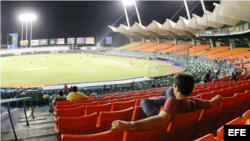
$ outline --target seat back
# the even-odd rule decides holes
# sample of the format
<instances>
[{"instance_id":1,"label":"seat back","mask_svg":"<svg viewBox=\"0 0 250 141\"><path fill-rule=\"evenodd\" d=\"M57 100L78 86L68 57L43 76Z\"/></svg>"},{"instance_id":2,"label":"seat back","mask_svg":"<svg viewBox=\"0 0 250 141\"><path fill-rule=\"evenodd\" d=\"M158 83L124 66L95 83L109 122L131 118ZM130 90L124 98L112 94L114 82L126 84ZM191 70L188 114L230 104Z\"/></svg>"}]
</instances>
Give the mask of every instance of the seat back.
<instances>
[{"instance_id":1,"label":"seat back","mask_svg":"<svg viewBox=\"0 0 250 141\"><path fill-rule=\"evenodd\" d=\"M77 106L77 104L71 104L69 105L56 105L55 107L56 111L58 109L63 109L76 108Z\"/></svg>"},{"instance_id":2,"label":"seat back","mask_svg":"<svg viewBox=\"0 0 250 141\"><path fill-rule=\"evenodd\" d=\"M250 110L249 110L245 112L242 116L243 121L246 121L250 119Z\"/></svg>"},{"instance_id":3,"label":"seat back","mask_svg":"<svg viewBox=\"0 0 250 141\"><path fill-rule=\"evenodd\" d=\"M208 90L208 92L211 92L215 90L218 90L217 87L209 87Z\"/></svg>"},{"instance_id":4,"label":"seat back","mask_svg":"<svg viewBox=\"0 0 250 141\"><path fill-rule=\"evenodd\" d=\"M198 94L205 93L209 92L208 91L208 89L199 89L198 92Z\"/></svg>"},{"instance_id":5,"label":"seat back","mask_svg":"<svg viewBox=\"0 0 250 141\"><path fill-rule=\"evenodd\" d=\"M235 104L236 98L235 96L231 97L224 97L224 101L225 102L221 103L220 109L218 115L218 117L214 125L213 129L217 129L223 125L227 123L229 116L230 115L233 108Z\"/></svg>"},{"instance_id":6,"label":"seat back","mask_svg":"<svg viewBox=\"0 0 250 141\"><path fill-rule=\"evenodd\" d=\"M99 125L98 133L99 132L101 132L106 131L111 129L111 126L112 122L116 120L131 121L132 116L134 108L132 107L129 108L124 110L108 112L100 112Z\"/></svg>"},{"instance_id":7,"label":"seat back","mask_svg":"<svg viewBox=\"0 0 250 141\"><path fill-rule=\"evenodd\" d=\"M211 93L201 93L200 99L206 100L210 100L212 98L213 92L209 92Z\"/></svg>"},{"instance_id":8,"label":"seat back","mask_svg":"<svg viewBox=\"0 0 250 141\"><path fill-rule=\"evenodd\" d=\"M214 136L214 134L210 134L206 135L202 137L195 140L193 141L215 141Z\"/></svg>"},{"instance_id":9,"label":"seat back","mask_svg":"<svg viewBox=\"0 0 250 141\"><path fill-rule=\"evenodd\" d=\"M247 96L246 93L236 93L235 96L236 98L235 105L232 110L229 120L235 119L237 117L242 114L244 113L241 113L241 110L245 104L246 100L247 100Z\"/></svg>"},{"instance_id":10,"label":"seat back","mask_svg":"<svg viewBox=\"0 0 250 141\"><path fill-rule=\"evenodd\" d=\"M75 117L84 116L84 108L85 110L84 106L80 107L65 109L58 109L56 112L56 117Z\"/></svg>"},{"instance_id":11,"label":"seat back","mask_svg":"<svg viewBox=\"0 0 250 141\"><path fill-rule=\"evenodd\" d=\"M193 112L180 114L175 115L175 116L169 124L168 126L167 133L165 136L165 140L172 141L189 141L191 140L195 130L201 111L202 110L198 110Z\"/></svg>"},{"instance_id":12,"label":"seat back","mask_svg":"<svg viewBox=\"0 0 250 141\"><path fill-rule=\"evenodd\" d=\"M239 117L227 123L226 125L244 125L244 123L241 117ZM224 140L224 126L223 126L217 130L217 139L221 139Z\"/></svg>"},{"instance_id":13,"label":"seat back","mask_svg":"<svg viewBox=\"0 0 250 141\"><path fill-rule=\"evenodd\" d=\"M123 141L162 141L164 139L164 135L168 125L166 125L162 127L161 128L149 131L132 131L124 132L124 136Z\"/></svg>"},{"instance_id":14,"label":"seat back","mask_svg":"<svg viewBox=\"0 0 250 141\"><path fill-rule=\"evenodd\" d=\"M101 98L93 99L93 101L105 101L110 99L110 97L103 97L105 98Z\"/></svg>"},{"instance_id":15,"label":"seat back","mask_svg":"<svg viewBox=\"0 0 250 141\"><path fill-rule=\"evenodd\" d=\"M74 100L71 102L80 103L88 103L94 101L91 99L86 99L88 100L84 99L80 99L82 100Z\"/></svg>"},{"instance_id":16,"label":"seat back","mask_svg":"<svg viewBox=\"0 0 250 141\"><path fill-rule=\"evenodd\" d=\"M69 105L74 104L74 102L66 101L56 101L56 105Z\"/></svg>"},{"instance_id":17,"label":"seat back","mask_svg":"<svg viewBox=\"0 0 250 141\"><path fill-rule=\"evenodd\" d=\"M112 104L110 103L106 103L108 104L98 105L86 105L86 112L85 110L86 115L87 115L97 112L98 117L100 115L98 114L102 111L111 111Z\"/></svg>"},{"instance_id":18,"label":"seat back","mask_svg":"<svg viewBox=\"0 0 250 141\"><path fill-rule=\"evenodd\" d=\"M134 99L142 99L149 98L149 95L145 95L141 96L134 96Z\"/></svg>"},{"instance_id":19,"label":"seat back","mask_svg":"<svg viewBox=\"0 0 250 141\"><path fill-rule=\"evenodd\" d=\"M118 102L114 102L112 106L112 111L124 110L125 109L132 107L134 107L135 103L135 100L130 100L132 101Z\"/></svg>"},{"instance_id":20,"label":"seat back","mask_svg":"<svg viewBox=\"0 0 250 141\"><path fill-rule=\"evenodd\" d=\"M134 121L146 118L146 116L144 112L145 111L143 111L141 106L136 106L134 110L133 116L132 117L132 121Z\"/></svg>"},{"instance_id":21,"label":"seat back","mask_svg":"<svg viewBox=\"0 0 250 141\"><path fill-rule=\"evenodd\" d=\"M198 90L193 90L189 96L194 96L198 95Z\"/></svg>"},{"instance_id":22,"label":"seat back","mask_svg":"<svg viewBox=\"0 0 250 141\"><path fill-rule=\"evenodd\" d=\"M117 102L130 101L134 99L134 97L129 97L127 98L121 98L117 99Z\"/></svg>"},{"instance_id":23,"label":"seat back","mask_svg":"<svg viewBox=\"0 0 250 141\"><path fill-rule=\"evenodd\" d=\"M222 97L222 90L216 90L212 91L213 93L212 98L217 95L221 95Z\"/></svg>"},{"instance_id":24,"label":"seat back","mask_svg":"<svg viewBox=\"0 0 250 141\"><path fill-rule=\"evenodd\" d=\"M108 131L94 134L82 135L71 135L63 134L61 137L62 141L122 141L123 139L123 134L125 133L118 131L114 131L110 130Z\"/></svg>"},{"instance_id":25,"label":"seat back","mask_svg":"<svg viewBox=\"0 0 250 141\"><path fill-rule=\"evenodd\" d=\"M142 100L143 99L136 99L135 106L140 106L140 104Z\"/></svg>"},{"instance_id":26,"label":"seat back","mask_svg":"<svg viewBox=\"0 0 250 141\"><path fill-rule=\"evenodd\" d=\"M231 92L231 88L223 88L222 91L222 95L223 97L227 97L234 96L230 94L233 94Z\"/></svg>"},{"instance_id":27,"label":"seat back","mask_svg":"<svg viewBox=\"0 0 250 141\"><path fill-rule=\"evenodd\" d=\"M200 99L200 97L201 95L199 93L198 95L192 96L189 97L196 98Z\"/></svg>"},{"instance_id":28,"label":"seat back","mask_svg":"<svg viewBox=\"0 0 250 141\"><path fill-rule=\"evenodd\" d=\"M110 100L122 98L125 98L125 95L120 95L118 96L114 96L110 97Z\"/></svg>"},{"instance_id":29,"label":"seat back","mask_svg":"<svg viewBox=\"0 0 250 141\"><path fill-rule=\"evenodd\" d=\"M61 139L61 134L65 134L76 135L90 134L95 132L96 126L97 113L92 113L94 114L78 117L59 117L58 120L58 124L57 128L55 127L58 139L58 141Z\"/></svg>"},{"instance_id":30,"label":"seat back","mask_svg":"<svg viewBox=\"0 0 250 141\"><path fill-rule=\"evenodd\" d=\"M206 110L202 109L198 122L195 133L193 137L193 139L196 139L209 133L212 129L214 123L217 118L218 113L219 111L220 105L217 105L219 106L213 108L207 109Z\"/></svg>"},{"instance_id":31,"label":"seat back","mask_svg":"<svg viewBox=\"0 0 250 141\"><path fill-rule=\"evenodd\" d=\"M104 105L102 104L112 103L118 101L115 99L111 99L113 100L100 101L98 101L98 105Z\"/></svg>"},{"instance_id":32,"label":"seat back","mask_svg":"<svg viewBox=\"0 0 250 141\"><path fill-rule=\"evenodd\" d=\"M96 101L92 101L94 102L84 103L80 103L82 102L78 103L78 106L85 106L86 108L86 105L98 105L98 102Z\"/></svg>"}]
</instances>

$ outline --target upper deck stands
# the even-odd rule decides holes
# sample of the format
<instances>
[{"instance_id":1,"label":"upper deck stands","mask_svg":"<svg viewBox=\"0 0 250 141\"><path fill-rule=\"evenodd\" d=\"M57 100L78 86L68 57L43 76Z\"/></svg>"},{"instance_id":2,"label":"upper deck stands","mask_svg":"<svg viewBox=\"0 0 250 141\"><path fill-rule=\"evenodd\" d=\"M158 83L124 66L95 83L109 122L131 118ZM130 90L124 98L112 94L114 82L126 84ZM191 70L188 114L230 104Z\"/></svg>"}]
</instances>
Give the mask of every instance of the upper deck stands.
<instances>
[{"instance_id":1,"label":"upper deck stands","mask_svg":"<svg viewBox=\"0 0 250 141\"><path fill-rule=\"evenodd\" d=\"M212 46L210 45L198 44L200 45L197 45L189 49L190 54L202 51L202 50L206 50L210 48Z\"/></svg>"},{"instance_id":2,"label":"upper deck stands","mask_svg":"<svg viewBox=\"0 0 250 141\"><path fill-rule=\"evenodd\" d=\"M161 43L161 44L154 46L151 47L140 51L141 52L148 52L152 53L159 50L163 50L171 47L174 46L174 43Z\"/></svg>"},{"instance_id":3,"label":"upper deck stands","mask_svg":"<svg viewBox=\"0 0 250 141\"><path fill-rule=\"evenodd\" d=\"M206 56L204 57L210 59L218 57L224 57L222 56L228 57L233 55L240 54L246 52L250 50L249 48L245 48L240 47L230 50L219 53L214 54Z\"/></svg>"},{"instance_id":4,"label":"upper deck stands","mask_svg":"<svg viewBox=\"0 0 250 141\"><path fill-rule=\"evenodd\" d=\"M118 47L120 48L116 48L113 50L122 50L134 47L142 44L142 42L134 42L132 43L124 46Z\"/></svg>"},{"instance_id":5,"label":"upper deck stands","mask_svg":"<svg viewBox=\"0 0 250 141\"><path fill-rule=\"evenodd\" d=\"M164 54L168 52L170 53L171 52L178 50L182 50L187 49L187 48L192 46L192 44L181 44L183 43L176 45L174 46L161 51L161 53L165 53Z\"/></svg>"},{"instance_id":6,"label":"upper deck stands","mask_svg":"<svg viewBox=\"0 0 250 141\"><path fill-rule=\"evenodd\" d=\"M191 56L195 56L193 55L198 56L199 56L207 54L209 55L221 52L229 50L231 48L228 46L217 46L219 47L212 48L208 51L202 51L191 54Z\"/></svg>"},{"instance_id":7,"label":"upper deck stands","mask_svg":"<svg viewBox=\"0 0 250 141\"><path fill-rule=\"evenodd\" d=\"M228 57L229 59L242 58L242 56L248 57L249 59L250 55L250 52L248 52L250 51L238 54L233 55Z\"/></svg>"},{"instance_id":8,"label":"upper deck stands","mask_svg":"<svg viewBox=\"0 0 250 141\"><path fill-rule=\"evenodd\" d=\"M138 46L127 49L126 51L137 51L142 49L146 49L153 46L157 45L157 42L149 42Z\"/></svg>"}]
</instances>

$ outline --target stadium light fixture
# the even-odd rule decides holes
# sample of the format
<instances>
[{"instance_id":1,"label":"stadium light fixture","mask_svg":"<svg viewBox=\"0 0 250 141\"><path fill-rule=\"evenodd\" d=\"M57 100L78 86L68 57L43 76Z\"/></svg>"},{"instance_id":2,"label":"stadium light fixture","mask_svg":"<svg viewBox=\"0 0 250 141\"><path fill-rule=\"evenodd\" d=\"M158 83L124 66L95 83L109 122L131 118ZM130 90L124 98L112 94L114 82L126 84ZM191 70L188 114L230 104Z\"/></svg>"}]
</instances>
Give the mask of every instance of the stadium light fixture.
<instances>
[{"instance_id":1,"label":"stadium light fixture","mask_svg":"<svg viewBox=\"0 0 250 141\"><path fill-rule=\"evenodd\" d=\"M136 11L138 19L140 25L142 25L139 13L136 2L134 1L136 0L123 0L123 3L126 17L128 25L129 28L130 26L130 25L127 13L126 8L126 6L133 5L134 3Z\"/></svg>"},{"instance_id":2,"label":"stadium light fixture","mask_svg":"<svg viewBox=\"0 0 250 141\"><path fill-rule=\"evenodd\" d=\"M32 21L36 19L36 15L32 14L23 14L19 16L19 20L23 21L22 22L22 33L21 40L23 40L23 22L26 22L26 41L27 39L27 34L28 22L31 22L30 39L30 48L31 46L32 32Z\"/></svg>"}]
</instances>

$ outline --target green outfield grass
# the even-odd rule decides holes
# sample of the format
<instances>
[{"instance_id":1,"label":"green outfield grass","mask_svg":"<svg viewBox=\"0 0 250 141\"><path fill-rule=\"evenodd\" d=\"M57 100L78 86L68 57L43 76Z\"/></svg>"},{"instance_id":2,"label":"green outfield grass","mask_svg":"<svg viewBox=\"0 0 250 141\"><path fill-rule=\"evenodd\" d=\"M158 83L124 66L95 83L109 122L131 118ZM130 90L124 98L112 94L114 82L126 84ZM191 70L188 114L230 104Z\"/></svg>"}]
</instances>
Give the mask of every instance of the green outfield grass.
<instances>
[{"instance_id":1,"label":"green outfield grass","mask_svg":"<svg viewBox=\"0 0 250 141\"><path fill-rule=\"evenodd\" d=\"M63 83L82 82L93 81L112 80L129 78L141 76L145 76L148 77L149 73L148 67L165 66L167 65L160 62L156 62L144 60L129 58L115 57L98 55L94 58L94 54L90 54L87 59L87 54L48 54L48 60L44 54L40 55L33 55L21 56L5 57L1 58L1 85L20 85L24 84L59 83ZM168 73L171 68L169 67L164 67L164 69L159 68L158 75L162 75ZM150 69L150 76L156 75L156 72L152 69ZM131 59L135 66L130 66L130 61ZM82 62L78 62L80 57L82 58ZM22 65L24 68L23 73L21 70ZM30 63L32 60L32 67L30 67ZM123 65L120 64L122 59ZM15 62L11 63L13 59Z\"/></svg>"}]
</instances>

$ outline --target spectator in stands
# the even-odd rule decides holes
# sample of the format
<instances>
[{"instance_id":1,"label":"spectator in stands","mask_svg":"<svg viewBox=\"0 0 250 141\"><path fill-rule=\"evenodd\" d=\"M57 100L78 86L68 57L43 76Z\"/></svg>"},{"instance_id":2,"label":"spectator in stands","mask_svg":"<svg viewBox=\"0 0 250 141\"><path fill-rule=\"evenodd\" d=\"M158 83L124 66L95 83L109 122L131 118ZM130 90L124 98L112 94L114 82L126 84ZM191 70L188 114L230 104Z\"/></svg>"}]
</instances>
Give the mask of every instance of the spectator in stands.
<instances>
[{"instance_id":1,"label":"spectator in stands","mask_svg":"<svg viewBox=\"0 0 250 141\"><path fill-rule=\"evenodd\" d=\"M48 92L46 90L43 96L44 99L46 99L50 96L48 96Z\"/></svg>"},{"instance_id":2,"label":"spectator in stands","mask_svg":"<svg viewBox=\"0 0 250 141\"><path fill-rule=\"evenodd\" d=\"M72 85L69 89L69 92L72 92Z\"/></svg>"},{"instance_id":3,"label":"spectator in stands","mask_svg":"<svg viewBox=\"0 0 250 141\"><path fill-rule=\"evenodd\" d=\"M53 100L53 108L55 105L55 101L62 101L67 99L66 95L64 95L63 91L59 91L59 97L55 97ZM53 90L53 92L54 92L54 91ZM54 111L55 111L55 110L54 109Z\"/></svg>"},{"instance_id":4,"label":"spectator in stands","mask_svg":"<svg viewBox=\"0 0 250 141\"><path fill-rule=\"evenodd\" d=\"M64 88L64 92L67 92L68 90L68 86L65 84Z\"/></svg>"},{"instance_id":5,"label":"spectator in stands","mask_svg":"<svg viewBox=\"0 0 250 141\"><path fill-rule=\"evenodd\" d=\"M30 86L27 91L32 91L30 88Z\"/></svg>"},{"instance_id":6,"label":"spectator in stands","mask_svg":"<svg viewBox=\"0 0 250 141\"><path fill-rule=\"evenodd\" d=\"M231 76L228 70L226 74L227 77Z\"/></svg>"},{"instance_id":7,"label":"spectator in stands","mask_svg":"<svg viewBox=\"0 0 250 141\"><path fill-rule=\"evenodd\" d=\"M232 81L237 81L236 76L235 77L234 73L232 73L231 80Z\"/></svg>"},{"instance_id":8,"label":"spectator in stands","mask_svg":"<svg viewBox=\"0 0 250 141\"><path fill-rule=\"evenodd\" d=\"M15 98L15 95L14 94L10 92L9 94L11 98Z\"/></svg>"},{"instance_id":9,"label":"spectator in stands","mask_svg":"<svg viewBox=\"0 0 250 141\"><path fill-rule=\"evenodd\" d=\"M174 84L173 86L175 98L169 98L165 103L163 108L159 114L148 118L132 122L128 122L119 120L114 121L113 120L111 129L113 130L126 131L136 130L141 131L145 131L154 130L159 128L169 123L174 118L176 114L187 113L195 111L201 109L207 109L215 107L219 105L223 99L220 95L215 96L215 97L210 100L203 100L194 98L190 98L188 97L189 95L192 91L194 87L194 77L191 75L187 73L180 73L178 74L177 74L174 80Z\"/></svg>"},{"instance_id":10,"label":"spectator in stands","mask_svg":"<svg viewBox=\"0 0 250 141\"><path fill-rule=\"evenodd\" d=\"M77 86L73 86L73 92L69 93L67 97L67 100L76 100L85 99L89 99L87 98L89 97L84 94L80 92L78 92L78 90Z\"/></svg>"},{"instance_id":11,"label":"spectator in stands","mask_svg":"<svg viewBox=\"0 0 250 141\"><path fill-rule=\"evenodd\" d=\"M172 97L172 98L176 98L175 97L174 93L173 88L171 88L167 91L163 91L162 93L163 97L157 98L147 98L142 100L140 104L146 116L149 117L153 116L158 115L160 111L159 112L159 108L165 104L166 100Z\"/></svg>"},{"instance_id":12,"label":"spectator in stands","mask_svg":"<svg viewBox=\"0 0 250 141\"><path fill-rule=\"evenodd\" d=\"M53 93L51 97L49 98L52 100L53 100L57 97L59 96L54 92L56 91L51 92Z\"/></svg>"},{"instance_id":13,"label":"spectator in stands","mask_svg":"<svg viewBox=\"0 0 250 141\"><path fill-rule=\"evenodd\" d=\"M23 92L23 88L21 87L20 86L19 92L22 93Z\"/></svg>"},{"instance_id":14,"label":"spectator in stands","mask_svg":"<svg viewBox=\"0 0 250 141\"><path fill-rule=\"evenodd\" d=\"M97 94L94 89L92 92L93 93L89 95L91 96L97 96Z\"/></svg>"},{"instance_id":15,"label":"spectator in stands","mask_svg":"<svg viewBox=\"0 0 250 141\"><path fill-rule=\"evenodd\" d=\"M205 75L204 79L204 83L206 83L210 82L210 76L211 72L210 69L206 75Z\"/></svg>"},{"instance_id":16,"label":"spectator in stands","mask_svg":"<svg viewBox=\"0 0 250 141\"><path fill-rule=\"evenodd\" d=\"M153 81L151 86L149 87L154 88L155 88L155 85Z\"/></svg>"}]
</instances>

